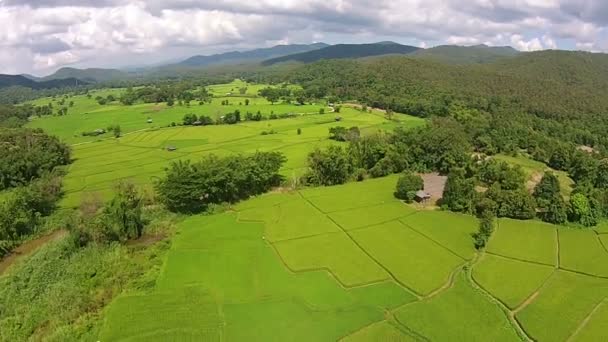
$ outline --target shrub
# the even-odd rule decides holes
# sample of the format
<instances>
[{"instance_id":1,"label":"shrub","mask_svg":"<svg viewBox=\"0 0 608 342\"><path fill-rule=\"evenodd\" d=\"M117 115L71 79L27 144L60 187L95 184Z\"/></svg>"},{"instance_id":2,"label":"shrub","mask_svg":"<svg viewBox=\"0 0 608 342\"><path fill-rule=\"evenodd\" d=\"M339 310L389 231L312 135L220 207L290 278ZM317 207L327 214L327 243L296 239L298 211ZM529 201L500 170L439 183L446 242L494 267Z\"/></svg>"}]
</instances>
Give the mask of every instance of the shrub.
<instances>
[{"instance_id":1,"label":"shrub","mask_svg":"<svg viewBox=\"0 0 608 342\"><path fill-rule=\"evenodd\" d=\"M424 183L422 178L418 175L413 173L407 172L402 175L399 179L397 183L396 188L394 195L397 198L405 201L411 203L415 198L416 192L424 188Z\"/></svg>"},{"instance_id":2,"label":"shrub","mask_svg":"<svg viewBox=\"0 0 608 342\"><path fill-rule=\"evenodd\" d=\"M489 211L485 211L481 216L480 221L479 228L478 232L474 233L473 237L475 240L475 247L478 249L485 247L494 229L494 221L495 221L493 213Z\"/></svg>"}]
</instances>

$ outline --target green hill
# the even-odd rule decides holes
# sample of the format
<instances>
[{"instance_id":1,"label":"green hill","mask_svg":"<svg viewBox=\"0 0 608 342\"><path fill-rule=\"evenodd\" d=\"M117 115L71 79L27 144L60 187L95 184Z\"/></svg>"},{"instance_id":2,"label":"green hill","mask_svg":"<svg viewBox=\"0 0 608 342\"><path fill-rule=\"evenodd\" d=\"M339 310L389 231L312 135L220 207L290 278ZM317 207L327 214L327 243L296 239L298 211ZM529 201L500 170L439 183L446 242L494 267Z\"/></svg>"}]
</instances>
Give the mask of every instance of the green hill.
<instances>
[{"instance_id":1,"label":"green hill","mask_svg":"<svg viewBox=\"0 0 608 342\"><path fill-rule=\"evenodd\" d=\"M428 59L440 62L452 64L480 64L491 63L502 59L519 55L519 51L509 46L499 47L492 47L485 45L467 46L444 45L417 51L411 56L421 58Z\"/></svg>"}]
</instances>

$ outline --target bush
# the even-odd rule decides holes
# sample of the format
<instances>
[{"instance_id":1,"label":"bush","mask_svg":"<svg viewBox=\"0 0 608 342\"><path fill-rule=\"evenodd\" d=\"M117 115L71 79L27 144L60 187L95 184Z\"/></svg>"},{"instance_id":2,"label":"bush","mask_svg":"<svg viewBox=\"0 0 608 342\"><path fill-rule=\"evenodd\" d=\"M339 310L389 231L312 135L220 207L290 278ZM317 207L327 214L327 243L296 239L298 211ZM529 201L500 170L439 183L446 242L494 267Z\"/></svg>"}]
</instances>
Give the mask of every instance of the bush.
<instances>
[{"instance_id":1,"label":"bush","mask_svg":"<svg viewBox=\"0 0 608 342\"><path fill-rule=\"evenodd\" d=\"M475 247L478 249L485 247L491 235L494 230L494 221L495 221L493 213L489 211L486 211L482 213L480 220L479 231L473 234L473 238L475 239Z\"/></svg>"},{"instance_id":2,"label":"bush","mask_svg":"<svg viewBox=\"0 0 608 342\"><path fill-rule=\"evenodd\" d=\"M423 180L420 176L413 173L407 172L402 175L399 179L396 186L396 190L394 196L399 199L406 201L407 203L411 203L415 198L416 192L424 189L424 184Z\"/></svg>"}]
</instances>

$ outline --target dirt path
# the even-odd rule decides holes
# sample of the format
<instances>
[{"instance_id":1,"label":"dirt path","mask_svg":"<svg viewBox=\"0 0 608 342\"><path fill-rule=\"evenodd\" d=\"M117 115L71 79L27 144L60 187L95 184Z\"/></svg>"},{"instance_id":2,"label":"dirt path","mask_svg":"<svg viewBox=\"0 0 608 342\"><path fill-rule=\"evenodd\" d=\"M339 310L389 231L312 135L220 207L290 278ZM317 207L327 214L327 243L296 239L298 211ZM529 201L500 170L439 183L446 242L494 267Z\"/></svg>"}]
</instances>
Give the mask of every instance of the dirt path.
<instances>
[{"instance_id":1,"label":"dirt path","mask_svg":"<svg viewBox=\"0 0 608 342\"><path fill-rule=\"evenodd\" d=\"M9 254L0 260L0 274L1 274L18 260L23 257L27 256L31 254L39 248L49 242L53 240L59 239L67 234L67 230L57 230L49 234L33 240L28 241L24 243L16 248Z\"/></svg>"}]
</instances>

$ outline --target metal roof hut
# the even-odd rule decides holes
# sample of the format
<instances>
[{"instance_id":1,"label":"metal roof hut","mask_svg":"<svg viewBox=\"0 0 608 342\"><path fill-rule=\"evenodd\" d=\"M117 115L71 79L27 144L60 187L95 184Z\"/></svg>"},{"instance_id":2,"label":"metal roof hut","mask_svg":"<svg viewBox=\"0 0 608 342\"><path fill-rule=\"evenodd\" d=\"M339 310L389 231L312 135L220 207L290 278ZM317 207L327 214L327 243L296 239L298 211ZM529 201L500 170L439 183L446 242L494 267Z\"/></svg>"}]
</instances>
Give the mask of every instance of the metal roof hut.
<instances>
[{"instance_id":1,"label":"metal roof hut","mask_svg":"<svg viewBox=\"0 0 608 342\"><path fill-rule=\"evenodd\" d=\"M178 149L174 146L168 146L167 145L166 150L170 152L175 151Z\"/></svg>"},{"instance_id":2,"label":"metal roof hut","mask_svg":"<svg viewBox=\"0 0 608 342\"><path fill-rule=\"evenodd\" d=\"M416 192L415 197L416 201L420 202L424 202L423 203L431 199L431 195L428 193L422 190L420 190Z\"/></svg>"}]
</instances>

